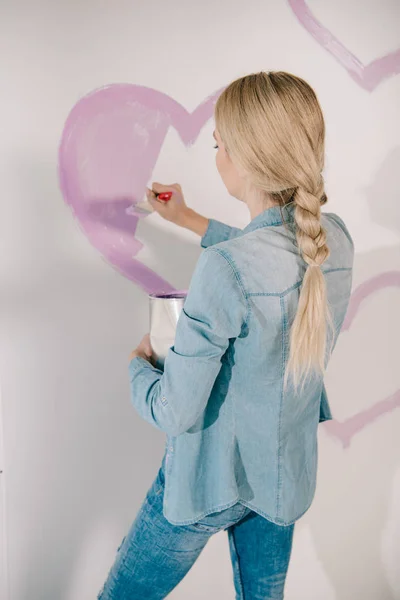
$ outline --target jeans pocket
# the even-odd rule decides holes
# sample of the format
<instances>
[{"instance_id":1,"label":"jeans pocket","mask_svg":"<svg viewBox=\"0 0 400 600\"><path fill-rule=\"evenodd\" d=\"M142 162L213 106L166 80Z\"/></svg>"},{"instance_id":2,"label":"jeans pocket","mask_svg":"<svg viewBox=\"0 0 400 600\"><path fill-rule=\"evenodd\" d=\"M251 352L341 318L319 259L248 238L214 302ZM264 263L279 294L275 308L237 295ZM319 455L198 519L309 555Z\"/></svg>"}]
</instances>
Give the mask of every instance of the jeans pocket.
<instances>
[{"instance_id":1,"label":"jeans pocket","mask_svg":"<svg viewBox=\"0 0 400 600\"><path fill-rule=\"evenodd\" d=\"M228 529L230 527L235 525L243 519L252 510L245 506L241 506L241 511L237 505L217 513L212 513L203 518L201 521L194 523L188 526L192 528L193 531L210 533L211 534Z\"/></svg>"},{"instance_id":2,"label":"jeans pocket","mask_svg":"<svg viewBox=\"0 0 400 600\"><path fill-rule=\"evenodd\" d=\"M220 531L225 527L223 526L212 525L201 523L202 522L197 522L186 526L186 528L192 531L199 533L207 533L212 534L216 533Z\"/></svg>"}]
</instances>

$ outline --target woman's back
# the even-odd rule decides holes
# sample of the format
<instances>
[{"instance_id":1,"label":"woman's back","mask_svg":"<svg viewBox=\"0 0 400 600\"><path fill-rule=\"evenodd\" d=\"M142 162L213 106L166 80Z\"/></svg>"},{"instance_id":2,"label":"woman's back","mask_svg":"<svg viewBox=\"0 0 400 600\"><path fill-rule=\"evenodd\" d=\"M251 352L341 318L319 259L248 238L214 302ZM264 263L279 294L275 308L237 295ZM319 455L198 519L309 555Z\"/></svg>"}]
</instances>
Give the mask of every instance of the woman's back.
<instances>
[{"instance_id":1,"label":"woman's back","mask_svg":"<svg viewBox=\"0 0 400 600\"><path fill-rule=\"evenodd\" d=\"M308 509L314 495L317 463L317 426L319 421L331 418L325 395L321 376L309 377L302 388L296 391L284 382L285 368L289 351L289 331L298 308L299 292L304 275L305 264L298 252L294 230L293 206L274 207L261 212L243 231L211 220L201 246L210 248L204 252L193 277L183 315L178 323L177 336L178 344L171 349L165 365L172 372L173 355L186 352L179 341L187 337L186 318L203 319L202 327L212 327L216 336L230 338L230 342L221 359L222 365L205 408L187 431L175 431L179 436L170 436L167 446L165 513L169 521L181 524L198 519L205 514L218 511L239 501L258 513L279 524L290 524ZM344 224L335 214L324 214L321 220L326 231L330 254L323 267L329 305L334 328L332 342L335 342L344 319L350 295L353 258L353 244ZM192 396L202 383L194 369L191 374ZM213 266L216 254L221 264L226 263L226 275ZM184 386L187 374L181 372L180 384ZM235 326L240 332L235 340L231 336ZM203 302L201 315L198 308L199 301ZM199 361L203 349L198 346ZM205 293L206 286L213 291Z\"/></svg>"},{"instance_id":2,"label":"woman's back","mask_svg":"<svg viewBox=\"0 0 400 600\"><path fill-rule=\"evenodd\" d=\"M130 364L132 394L143 417L167 432L165 515L170 522L183 525L239 502L278 524L290 524L308 509L315 491L318 422L331 417L323 383L324 370L342 324L350 296L354 244L340 218L320 212L327 199L323 179L325 126L322 111L314 90L301 78L282 72L250 74L231 83L219 97L215 107L216 166L229 194L248 205L251 221L242 231L210 219L200 244L205 248L196 266L176 330L175 343L168 351L163 372L155 372L146 361L136 357ZM176 212L184 204L179 186L174 186Z\"/></svg>"}]
</instances>

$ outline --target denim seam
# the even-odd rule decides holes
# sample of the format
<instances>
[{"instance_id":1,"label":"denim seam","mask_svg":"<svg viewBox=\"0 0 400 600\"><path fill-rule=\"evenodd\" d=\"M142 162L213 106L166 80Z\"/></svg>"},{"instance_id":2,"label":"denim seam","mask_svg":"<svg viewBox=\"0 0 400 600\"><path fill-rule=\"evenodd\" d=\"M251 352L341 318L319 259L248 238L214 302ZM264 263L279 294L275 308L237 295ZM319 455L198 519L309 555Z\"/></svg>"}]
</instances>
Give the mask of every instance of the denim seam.
<instances>
[{"instance_id":1,"label":"denim seam","mask_svg":"<svg viewBox=\"0 0 400 600\"><path fill-rule=\"evenodd\" d=\"M212 252L213 251L219 254L226 260L230 267L232 271L234 276L238 283L247 305L247 310L244 321L243 326L246 326L248 322L250 314L250 304L248 299L248 295L244 286L242 278L234 261L231 256L221 249L217 248L212 248Z\"/></svg>"},{"instance_id":2,"label":"denim seam","mask_svg":"<svg viewBox=\"0 0 400 600\"><path fill-rule=\"evenodd\" d=\"M231 521L222 525L204 525L198 521L205 517L199 517L199 520L192 523L186 524L186 526L192 525L198 527L198 531L208 531L212 533L214 532L216 533L222 530L225 530L238 524L248 513L249 508L241 504L242 510L238 517ZM230 510L228 509L233 508L239 503L237 501L236 503L224 510ZM210 513L204 516L206 517L214 513Z\"/></svg>"},{"instance_id":3,"label":"denim seam","mask_svg":"<svg viewBox=\"0 0 400 600\"><path fill-rule=\"evenodd\" d=\"M245 516L247 512L248 507L247 507L243 505L242 504L243 510L241 516L239 518L236 522L237 523L241 521Z\"/></svg>"},{"instance_id":4,"label":"denim seam","mask_svg":"<svg viewBox=\"0 0 400 600\"><path fill-rule=\"evenodd\" d=\"M212 249L221 255L228 263L238 283L247 305L247 310L244 321L242 325L242 329L247 326L248 321L250 317L250 303L248 299L247 293L241 277L239 273L236 265L232 257L222 250L217 248ZM234 446L234 442L236 433L236 399L234 394L233 400L232 411L232 447Z\"/></svg>"},{"instance_id":5,"label":"denim seam","mask_svg":"<svg viewBox=\"0 0 400 600\"><path fill-rule=\"evenodd\" d=\"M248 296L266 296L283 297L292 291L300 287L303 281L300 281L286 289L280 292L248 292ZM352 268L342 267L344 268L334 268L322 270L323 274L328 274L336 272L347 271L352 271Z\"/></svg>"},{"instance_id":6,"label":"denim seam","mask_svg":"<svg viewBox=\"0 0 400 600\"><path fill-rule=\"evenodd\" d=\"M231 540L233 548L236 557L237 579L239 584L241 596L241 599L244 600L245 596L244 595L244 590L241 571L239 561L239 556L237 551L236 542L233 530L230 535L231 535Z\"/></svg>"},{"instance_id":7,"label":"denim seam","mask_svg":"<svg viewBox=\"0 0 400 600\"><path fill-rule=\"evenodd\" d=\"M251 222L241 231L248 233L253 232L259 229L267 227L280 227L287 224L294 222L294 216L289 214L285 216L288 218L281 218L275 221L270 222L266 219L266 220L259 223L253 228Z\"/></svg>"},{"instance_id":8,"label":"denim seam","mask_svg":"<svg viewBox=\"0 0 400 600\"><path fill-rule=\"evenodd\" d=\"M182 526L193 524L197 522L201 519L205 517L214 512L218 512L230 508L240 501L238 496L235 500L223 505L217 505L214 507L208 509L203 513L195 517L195 520L191 519L177 522L171 521L168 519L170 523L175 525Z\"/></svg>"},{"instance_id":9,"label":"denim seam","mask_svg":"<svg viewBox=\"0 0 400 600\"><path fill-rule=\"evenodd\" d=\"M282 412L283 406L284 384L284 378L286 359L286 353L285 349L287 326L286 316L283 296L280 296L280 302L282 325L282 379L279 410L278 429L277 454L277 484L276 507L276 514L278 519L281 511L281 498L282 484L281 461L281 434Z\"/></svg>"},{"instance_id":10,"label":"denim seam","mask_svg":"<svg viewBox=\"0 0 400 600\"><path fill-rule=\"evenodd\" d=\"M286 295L286 294L294 289L295 289L301 285L300 281L293 286L282 292L249 292L248 294L249 298L251 296L258 296L277 297L282 297Z\"/></svg>"},{"instance_id":11,"label":"denim seam","mask_svg":"<svg viewBox=\"0 0 400 600\"><path fill-rule=\"evenodd\" d=\"M352 267L341 267L343 268L338 268L322 269L322 271L324 274L328 274L334 272L347 271L351 271L353 270Z\"/></svg>"},{"instance_id":12,"label":"denim seam","mask_svg":"<svg viewBox=\"0 0 400 600\"><path fill-rule=\"evenodd\" d=\"M281 518L277 517L273 517L267 513L263 511L251 503L244 500L240 500L241 503L249 508L253 511L275 524L284 526L288 526L294 523L305 514L310 507L311 503L310 501L308 505L304 511L291 520L287 521Z\"/></svg>"},{"instance_id":13,"label":"denim seam","mask_svg":"<svg viewBox=\"0 0 400 600\"><path fill-rule=\"evenodd\" d=\"M169 492L169 485L167 485L167 480L169 483L169 475L171 471L172 467L172 461L174 457L175 451L175 437L170 436L167 441L167 453L169 452L168 460L166 466L164 476L164 492L163 503L166 507L168 506ZM168 448L169 443L171 443L172 448Z\"/></svg>"},{"instance_id":14,"label":"denim seam","mask_svg":"<svg viewBox=\"0 0 400 600\"><path fill-rule=\"evenodd\" d=\"M178 522L167 519L172 525L183 526L192 524L212 513L220 511L231 507L238 502L249 508L253 511L275 524L284 526L288 526L293 524L305 514L310 507L311 501L308 504L304 511L303 511L294 518L288 521L278 517L273 517L251 503L238 497L233 501L224 505L218 505L211 507L204 513L192 519Z\"/></svg>"},{"instance_id":15,"label":"denim seam","mask_svg":"<svg viewBox=\"0 0 400 600\"><path fill-rule=\"evenodd\" d=\"M250 223L250 226L246 233L249 233L265 227L276 227L281 226L287 223L293 222L293 219L285 220L279 219L281 220L275 221L270 223L266 221L259 223L256 227L252 228ZM245 227L243 231L246 229Z\"/></svg>"}]
</instances>

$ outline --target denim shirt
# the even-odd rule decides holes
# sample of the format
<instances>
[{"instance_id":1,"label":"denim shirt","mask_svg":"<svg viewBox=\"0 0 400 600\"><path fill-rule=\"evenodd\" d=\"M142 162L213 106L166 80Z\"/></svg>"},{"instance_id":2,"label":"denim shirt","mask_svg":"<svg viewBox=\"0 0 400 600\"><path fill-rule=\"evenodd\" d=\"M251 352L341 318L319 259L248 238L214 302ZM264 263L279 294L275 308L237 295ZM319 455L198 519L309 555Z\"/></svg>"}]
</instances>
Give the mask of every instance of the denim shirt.
<instances>
[{"instance_id":1,"label":"denim shirt","mask_svg":"<svg viewBox=\"0 0 400 600\"><path fill-rule=\"evenodd\" d=\"M294 208L292 204L282 209L273 206L259 214L242 230L211 219L201 242L203 251L196 265L177 325L174 345L169 348L162 371L141 357L134 357L129 365L132 404L145 420L166 433L164 515L171 523L179 525L190 524L211 513L222 510L240 502L276 524L290 525L309 508L315 493L317 464L317 430L319 422L332 418L322 378L314 376L308 380L301 394L284 385L284 372L289 350L289 331L296 312L300 288L306 265L297 249L294 227ZM354 248L351 238L342 220L334 214L322 213L321 221L326 231L330 255L323 265L329 304L334 326L333 339L335 343L345 317L351 290Z\"/></svg>"}]
</instances>

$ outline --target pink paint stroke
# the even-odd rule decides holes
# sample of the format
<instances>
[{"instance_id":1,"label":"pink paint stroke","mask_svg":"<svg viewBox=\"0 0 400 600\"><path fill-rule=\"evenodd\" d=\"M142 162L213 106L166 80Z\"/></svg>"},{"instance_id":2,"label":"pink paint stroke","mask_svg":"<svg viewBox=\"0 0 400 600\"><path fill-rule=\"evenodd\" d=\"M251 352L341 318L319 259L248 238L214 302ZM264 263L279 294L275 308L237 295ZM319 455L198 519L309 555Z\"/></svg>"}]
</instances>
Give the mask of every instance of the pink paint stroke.
<instances>
[{"instance_id":1,"label":"pink paint stroke","mask_svg":"<svg viewBox=\"0 0 400 600\"><path fill-rule=\"evenodd\" d=\"M288 0L290 7L299 21L308 32L313 36L315 40L331 54L347 71L356 83L366 90L371 92L384 80L400 73L400 48L379 58L366 65L365 65L354 55L320 22L315 17L304 0Z\"/></svg>"},{"instance_id":2,"label":"pink paint stroke","mask_svg":"<svg viewBox=\"0 0 400 600\"><path fill-rule=\"evenodd\" d=\"M370 295L374 294L380 290L395 286L400 287L400 271L388 271L390 272L385 272L371 278L359 285L352 294L346 316L342 328L342 332L349 330L358 312L361 305Z\"/></svg>"},{"instance_id":3,"label":"pink paint stroke","mask_svg":"<svg viewBox=\"0 0 400 600\"><path fill-rule=\"evenodd\" d=\"M149 215L127 214L127 209L141 201L168 131L171 126L177 130L184 144L188 146L194 143L206 122L212 117L215 103L222 89L208 97L191 114L171 97L153 89L131 84L114 84L93 91L82 99L74 106L67 119L62 136L59 151L59 180L64 199L71 208L83 231L90 242L117 270L140 286L147 293L170 293L176 291L172 285L136 258L143 245L135 236L139 219Z\"/></svg>"},{"instance_id":4,"label":"pink paint stroke","mask_svg":"<svg viewBox=\"0 0 400 600\"><path fill-rule=\"evenodd\" d=\"M380 417L400 407L400 390L397 390L394 394L389 397L374 404L370 407L341 422L335 420L327 421L324 425L330 435L341 441L343 448L348 448L354 436L372 424Z\"/></svg>"},{"instance_id":5,"label":"pink paint stroke","mask_svg":"<svg viewBox=\"0 0 400 600\"><path fill-rule=\"evenodd\" d=\"M344 448L348 448L353 437L377 420L379 417L400 407L400 390L397 390L393 395L377 403L342 422L336 421L327 421L324 425L331 436L337 438L342 444ZM391 287L400 287L400 271L388 271L380 274L364 282L358 286L352 294L344 323L341 331L348 331L356 317L363 303L372 295L384 289Z\"/></svg>"}]
</instances>

